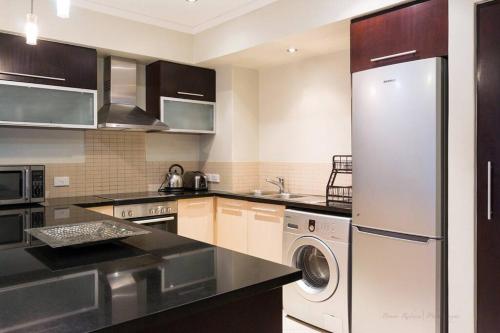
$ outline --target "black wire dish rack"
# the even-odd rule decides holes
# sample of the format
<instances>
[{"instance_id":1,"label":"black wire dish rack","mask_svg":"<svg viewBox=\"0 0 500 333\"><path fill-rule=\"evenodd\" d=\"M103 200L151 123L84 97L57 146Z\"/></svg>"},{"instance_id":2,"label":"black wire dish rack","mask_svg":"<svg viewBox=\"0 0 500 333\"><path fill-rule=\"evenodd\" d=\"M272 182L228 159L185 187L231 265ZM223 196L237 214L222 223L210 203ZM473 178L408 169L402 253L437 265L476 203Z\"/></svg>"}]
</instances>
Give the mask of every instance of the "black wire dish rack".
<instances>
[{"instance_id":1,"label":"black wire dish rack","mask_svg":"<svg viewBox=\"0 0 500 333\"><path fill-rule=\"evenodd\" d=\"M327 205L342 204L352 205L352 186L340 186L334 185L338 174L352 174L352 155L333 155L333 163L332 171L330 175L328 183L326 187L326 201Z\"/></svg>"}]
</instances>

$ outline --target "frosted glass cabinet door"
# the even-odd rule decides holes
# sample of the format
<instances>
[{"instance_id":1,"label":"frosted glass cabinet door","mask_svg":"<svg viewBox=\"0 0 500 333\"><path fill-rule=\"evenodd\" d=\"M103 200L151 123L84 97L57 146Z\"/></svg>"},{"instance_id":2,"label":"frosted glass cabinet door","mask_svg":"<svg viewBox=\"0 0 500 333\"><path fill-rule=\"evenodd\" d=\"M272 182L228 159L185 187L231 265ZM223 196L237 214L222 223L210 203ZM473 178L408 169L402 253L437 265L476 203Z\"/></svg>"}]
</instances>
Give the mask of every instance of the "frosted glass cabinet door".
<instances>
[{"instance_id":1,"label":"frosted glass cabinet door","mask_svg":"<svg viewBox=\"0 0 500 333\"><path fill-rule=\"evenodd\" d=\"M169 126L171 132L202 133L215 133L215 103L209 102L162 97L161 102L161 120Z\"/></svg>"},{"instance_id":2,"label":"frosted glass cabinet door","mask_svg":"<svg viewBox=\"0 0 500 333\"><path fill-rule=\"evenodd\" d=\"M15 83L8 81L0 81L0 125L11 125L51 127L86 128L96 128L96 92L92 90L87 90L47 86L31 84Z\"/></svg>"}]
</instances>

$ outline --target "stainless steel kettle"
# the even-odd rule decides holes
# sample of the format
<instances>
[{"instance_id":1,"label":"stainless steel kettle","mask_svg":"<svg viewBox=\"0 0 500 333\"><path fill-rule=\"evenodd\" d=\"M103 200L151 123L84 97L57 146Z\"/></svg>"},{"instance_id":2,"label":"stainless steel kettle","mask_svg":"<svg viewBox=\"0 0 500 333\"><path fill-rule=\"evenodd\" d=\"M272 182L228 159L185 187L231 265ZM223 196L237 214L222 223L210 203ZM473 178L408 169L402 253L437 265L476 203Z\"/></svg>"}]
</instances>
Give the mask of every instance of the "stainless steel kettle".
<instances>
[{"instance_id":1,"label":"stainless steel kettle","mask_svg":"<svg viewBox=\"0 0 500 333\"><path fill-rule=\"evenodd\" d=\"M170 166L168 174L166 176L165 182L165 186L164 190L167 191L182 191L183 189L183 178L182 176L184 172L184 170L182 166L178 164L174 164Z\"/></svg>"}]
</instances>

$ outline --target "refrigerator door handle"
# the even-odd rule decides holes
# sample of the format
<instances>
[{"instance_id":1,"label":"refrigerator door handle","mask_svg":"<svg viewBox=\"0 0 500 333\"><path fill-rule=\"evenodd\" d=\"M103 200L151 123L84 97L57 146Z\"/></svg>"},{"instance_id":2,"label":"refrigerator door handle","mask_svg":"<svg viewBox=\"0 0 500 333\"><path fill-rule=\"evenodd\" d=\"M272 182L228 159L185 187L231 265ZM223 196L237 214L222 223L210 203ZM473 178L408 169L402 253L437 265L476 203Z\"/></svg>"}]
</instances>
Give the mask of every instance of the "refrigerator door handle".
<instances>
[{"instance_id":1,"label":"refrigerator door handle","mask_svg":"<svg viewBox=\"0 0 500 333\"><path fill-rule=\"evenodd\" d=\"M381 230L358 226L353 226L358 232L366 234L370 234L378 236L398 239L406 241L422 243L427 243L434 238L423 236L405 234L396 232L388 231Z\"/></svg>"},{"instance_id":2,"label":"refrigerator door handle","mask_svg":"<svg viewBox=\"0 0 500 333\"><path fill-rule=\"evenodd\" d=\"M491 161L488 161L487 164L487 220L491 220L492 215L491 204L491 194L492 186L491 182L492 178L491 176L492 170L492 165Z\"/></svg>"}]
</instances>

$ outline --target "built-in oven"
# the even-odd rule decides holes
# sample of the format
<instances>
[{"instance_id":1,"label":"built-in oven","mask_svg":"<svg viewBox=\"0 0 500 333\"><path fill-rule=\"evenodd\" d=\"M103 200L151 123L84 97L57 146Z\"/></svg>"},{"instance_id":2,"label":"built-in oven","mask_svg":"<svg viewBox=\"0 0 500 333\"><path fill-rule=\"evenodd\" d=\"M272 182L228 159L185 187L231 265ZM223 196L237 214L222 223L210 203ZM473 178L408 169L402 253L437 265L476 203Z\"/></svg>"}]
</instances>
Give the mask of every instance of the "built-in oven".
<instances>
[{"instance_id":1,"label":"built-in oven","mask_svg":"<svg viewBox=\"0 0 500 333\"><path fill-rule=\"evenodd\" d=\"M43 202L45 189L44 183L45 173L44 166L38 165L27 165L23 166L0 166L0 205L22 204Z\"/></svg>"},{"instance_id":2,"label":"built-in oven","mask_svg":"<svg viewBox=\"0 0 500 333\"><path fill-rule=\"evenodd\" d=\"M0 249L30 246L32 239L24 230L28 228L42 227L44 224L44 207L36 206L38 207L28 207L16 208L8 208L0 209Z\"/></svg>"},{"instance_id":3,"label":"built-in oven","mask_svg":"<svg viewBox=\"0 0 500 333\"><path fill-rule=\"evenodd\" d=\"M173 233L177 233L177 201L160 201L162 202L145 203L126 205L114 205L114 216L118 218L125 219L134 223L143 225L154 228Z\"/></svg>"}]
</instances>

